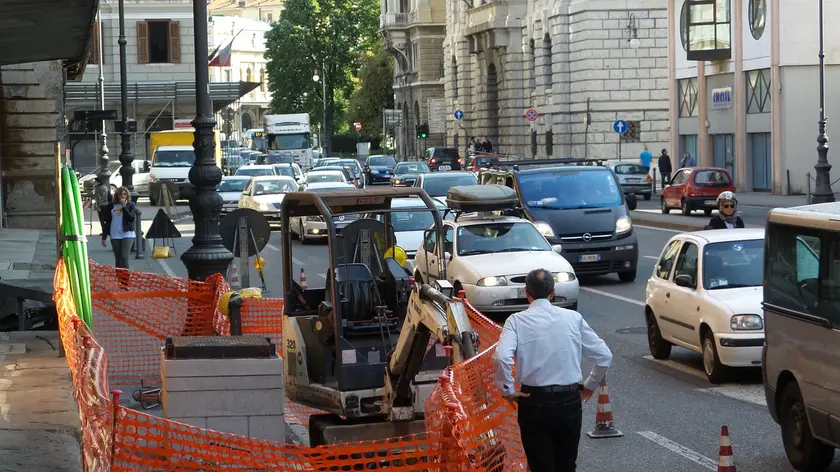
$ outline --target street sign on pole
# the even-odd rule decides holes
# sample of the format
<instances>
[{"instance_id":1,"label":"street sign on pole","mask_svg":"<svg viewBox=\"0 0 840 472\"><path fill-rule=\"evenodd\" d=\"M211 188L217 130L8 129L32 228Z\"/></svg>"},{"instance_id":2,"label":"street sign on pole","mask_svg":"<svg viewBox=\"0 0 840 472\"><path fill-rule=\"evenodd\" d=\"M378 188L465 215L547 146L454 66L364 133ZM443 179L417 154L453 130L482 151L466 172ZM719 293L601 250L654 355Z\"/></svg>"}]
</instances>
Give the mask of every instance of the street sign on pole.
<instances>
[{"instance_id":1,"label":"street sign on pole","mask_svg":"<svg viewBox=\"0 0 840 472\"><path fill-rule=\"evenodd\" d=\"M528 121L532 123L536 121L538 117L538 113L535 109L531 108L531 109L527 110L525 116Z\"/></svg>"},{"instance_id":2,"label":"street sign on pole","mask_svg":"<svg viewBox=\"0 0 840 472\"><path fill-rule=\"evenodd\" d=\"M616 133L620 135L624 135L627 131L628 127L627 122L623 120L616 120L613 124L613 128Z\"/></svg>"},{"instance_id":3,"label":"street sign on pole","mask_svg":"<svg viewBox=\"0 0 840 472\"><path fill-rule=\"evenodd\" d=\"M354 125L355 129L357 132L361 130L362 126L362 124L358 122L355 122Z\"/></svg>"},{"instance_id":4,"label":"street sign on pole","mask_svg":"<svg viewBox=\"0 0 840 472\"><path fill-rule=\"evenodd\" d=\"M459 109L454 112L454 116L456 120L462 120L464 116L464 114L462 110Z\"/></svg>"}]
</instances>

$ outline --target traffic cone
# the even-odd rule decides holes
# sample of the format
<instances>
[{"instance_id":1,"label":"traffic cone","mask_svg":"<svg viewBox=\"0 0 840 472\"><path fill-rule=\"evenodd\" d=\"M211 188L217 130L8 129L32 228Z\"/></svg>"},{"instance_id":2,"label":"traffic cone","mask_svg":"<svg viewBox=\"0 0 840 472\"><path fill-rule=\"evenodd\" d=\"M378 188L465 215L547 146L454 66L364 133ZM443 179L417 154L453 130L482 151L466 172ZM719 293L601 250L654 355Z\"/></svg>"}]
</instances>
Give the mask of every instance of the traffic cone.
<instances>
[{"instance_id":1,"label":"traffic cone","mask_svg":"<svg viewBox=\"0 0 840 472\"><path fill-rule=\"evenodd\" d=\"M734 460L731 442L727 426L722 426L721 431L718 465L717 472L736 472L736 468Z\"/></svg>"},{"instance_id":2,"label":"traffic cone","mask_svg":"<svg viewBox=\"0 0 840 472\"><path fill-rule=\"evenodd\" d=\"M308 290L308 286L306 276L303 268L301 268L300 275L300 279L299 284L302 290L304 291Z\"/></svg>"},{"instance_id":3,"label":"traffic cone","mask_svg":"<svg viewBox=\"0 0 840 472\"><path fill-rule=\"evenodd\" d=\"M605 438L622 437L624 434L615 428L612 410L606 383L605 381L599 386L598 395L598 401L596 413L596 426L594 430L587 433L590 438Z\"/></svg>"},{"instance_id":4,"label":"traffic cone","mask_svg":"<svg viewBox=\"0 0 840 472\"><path fill-rule=\"evenodd\" d=\"M237 290L241 289L241 280L238 271L238 260L234 260L231 265L230 272L229 280L229 284L232 290Z\"/></svg>"}]
</instances>

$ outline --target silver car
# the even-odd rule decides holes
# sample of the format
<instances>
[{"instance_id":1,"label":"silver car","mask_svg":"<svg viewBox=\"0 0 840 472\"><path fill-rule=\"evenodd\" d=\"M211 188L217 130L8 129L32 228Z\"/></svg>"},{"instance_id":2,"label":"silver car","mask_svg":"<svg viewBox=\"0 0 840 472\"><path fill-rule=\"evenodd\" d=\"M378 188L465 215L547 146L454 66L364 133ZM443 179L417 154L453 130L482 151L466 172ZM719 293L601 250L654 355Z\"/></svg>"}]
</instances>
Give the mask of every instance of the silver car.
<instances>
[{"instance_id":1,"label":"silver car","mask_svg":"<svg viewBox=\"0 0 840 472\"><path fill-rule=\"evenodd\" d=\"M618 179L622 190L625 195L633 194L634 195L641 195L646 200L651 200L652 196L652 179L650 176L650 168L639 164L625 163L608 163L607 166L614 172Z\"/></svg>"}]
</instances>

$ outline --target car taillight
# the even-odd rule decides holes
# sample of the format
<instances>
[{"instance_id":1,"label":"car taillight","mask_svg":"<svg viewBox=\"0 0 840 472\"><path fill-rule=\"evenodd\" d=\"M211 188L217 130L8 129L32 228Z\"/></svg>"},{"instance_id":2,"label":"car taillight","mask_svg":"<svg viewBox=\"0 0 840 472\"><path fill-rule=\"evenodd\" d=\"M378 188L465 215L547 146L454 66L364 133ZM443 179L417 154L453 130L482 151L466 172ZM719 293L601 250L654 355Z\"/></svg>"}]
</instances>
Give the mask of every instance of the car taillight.
<instances>
[{"instance_id":1,"label":"car taillight","mask_svg":"<svg viewBox=\"0 0 840 472\"><path fill-rule=\"evenodd\" d=\"M412 276L410 276L409 279L409 285L412 286L415 284L415 278Z\"/></svg>"},{"instance_id":2,"label":"car taillight","mask_svg":"<svg viewBox=\"0 0 840 472\"><path fill-rule=\"evenodd\" d=\"M436 161L436 159L435 158L431 158L430 163L430 164L434 165Z\"/></svg>"},{"instance_id":3,"label":"car taillight","mask_svg":"<svg viewBox=\"0 0 840 472\"><path fill-rule=\"evenodd\" d=\"M459 157L457 160L457 164L460 165L462 164L462 159Z\"/></svg>"},{"instance_id":4,"label":"car taillight","mask_svg":"<svg viewBox=\"0 0 840 472\"><path fill-rule=\"evenodd\" d=\"M646 179L647 182L651 182L652 179L651 176L647 176Z\"/></svg>"}]
</instances>

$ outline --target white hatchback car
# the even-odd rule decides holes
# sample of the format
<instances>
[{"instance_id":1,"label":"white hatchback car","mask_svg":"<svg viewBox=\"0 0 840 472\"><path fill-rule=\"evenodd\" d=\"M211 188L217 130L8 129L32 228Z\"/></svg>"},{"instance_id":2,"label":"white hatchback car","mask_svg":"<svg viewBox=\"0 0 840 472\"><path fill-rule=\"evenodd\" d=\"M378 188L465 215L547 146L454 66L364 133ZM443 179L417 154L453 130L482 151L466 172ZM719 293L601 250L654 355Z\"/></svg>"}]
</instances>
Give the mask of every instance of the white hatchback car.
<instances>
[{"instance_id":1,"label":"white hatchback car","mask_svg":"<svg viewBox=\"0 0 840 472\"><path fill-rule=\"evenodd\" d=\"M721 383L728 379L731 367L760 367L762 347L764 342L764 327L761 304L763 293L764 229L750 228L691 232L674 236L665 246L646 287L646 321L650 354L657 359L669 358L673 344L702 354L704 372L711 383Z\"/></svg>"},{"instance_id":2,"label":"white hatchback car","mask_svg":"<svg viewBox=\"0 0 840 472\"><path fill-rule=\"evenodd\" d=\"M443 220L444 251L438 251L436 231L430 229L415 256L415 279L422 282L439 278L438 261L439 254L444 255L446 262L446 278L457 291L463 289L468 300L479 310L486 313L515 312L527 309L529 305L525 292L525 276L534 268L543 268L555 274L555 292L554 305L577 310L579 284L572 267L546 239L530 221L515 217L472 214L463 214L454 220Z\"/></svg>"}]
</instances>

